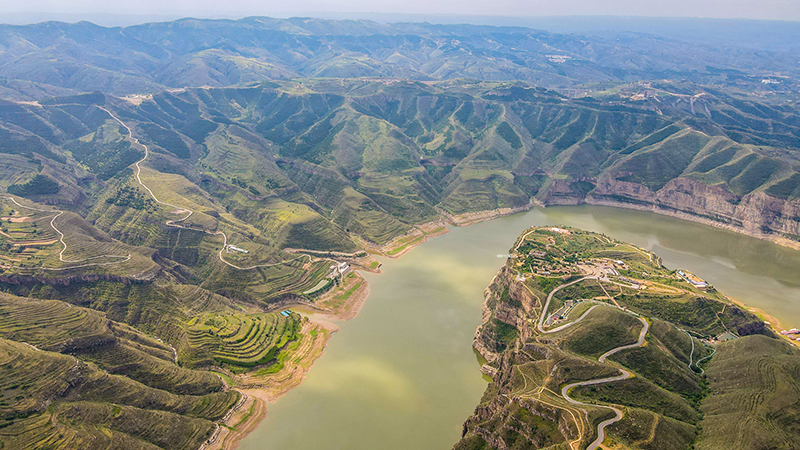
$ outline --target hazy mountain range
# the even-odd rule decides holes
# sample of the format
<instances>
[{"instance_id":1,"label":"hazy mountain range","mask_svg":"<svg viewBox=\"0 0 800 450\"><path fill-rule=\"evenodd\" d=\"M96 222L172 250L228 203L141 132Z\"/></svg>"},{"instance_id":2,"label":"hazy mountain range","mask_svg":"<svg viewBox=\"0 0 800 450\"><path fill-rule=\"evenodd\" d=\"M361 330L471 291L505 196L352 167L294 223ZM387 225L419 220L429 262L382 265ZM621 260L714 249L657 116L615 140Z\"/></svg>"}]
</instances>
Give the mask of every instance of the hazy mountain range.
<instances>
[{"instance_id":1,"label":"hazy mountain range","mask_svg":"<svg viewBox=\"0 0 800 450\"><path fill-rule=\"evenodd\" d=\"M641 33L559 34L524 27L255 18L236 20L183 20L118 28L51 22L0 29L0 290L0 448L194 449L229 432L258 401L235 390L256 387L284 391L297 384L331 334L299 315L279 312L294 306L330 314L352 314L352 300L367 293L359 274L331 272L331 261L373 271L380 265L368 252L395 257L445 229L445 223L464 225L541 205L588 203L642 209L688 218L797 247L800 239L800 115L797 105L798 58L789 45L723 45L696 37L670 38ZM686 361L684 333L664 324L658 342L682 342L681 350L660 354L692 387L668 393L648 384L653 408L680 437L656 448L681 449L695 442L700 403L708 394L704 379ZM503 408L495 408L489 424L476 410L460 448L478 448L490 441L518 422ZM515 345L516 333L495 320L485 329L488 345ZM727 323L745 324L737 333L769 332L754 318L728 307ZM635 251L630 262L675 284L672 273ZM507 296L510 272L495 285L498 304L521 305L517 293ZM736 416L745 422L780 406L772 396L768 406ZM662 411L667 396L686 413L677 419ZM566 435L553 428L541 441L562 442ZM717 332L714 324L691 329L705 337ZM544 278L536 292L543 296L555 286ZM764 354L788 353L770 340ZM653 383L667 383L671 375L655 374ZM577 354L566 345L544 350ZM721 316L710 306L703 320Z\"/></svg>"},{"instance_id":2,"label":"hazy mountain range","mask_svg":"<svg viewBox=\"0 0 800 450\"><path fill-rule=\"evenodd\" d=\"M794 76L798 74L797 58L790 52L706 44L702 39L685 41L638 33L605 33L605 37L550 33L527 28L468 25L437 25L413 23L382 24L364 20L337 21L314 19L277 19L253 17L239 20L183 20L110 29L86 22L74 23L47 22L33 25L0 27L0 77L4 78L2 95L9 98L36 99L55 94L98 90L115 95L151 92L167 88L242 85L267 79L306 77L393 77L427 80L466 78L485 80L519 80L546 87L573 87L577 84L655 79L683 79L700 83L735 82L749 89L764 76Z\"/></svg>"}]
</instances>

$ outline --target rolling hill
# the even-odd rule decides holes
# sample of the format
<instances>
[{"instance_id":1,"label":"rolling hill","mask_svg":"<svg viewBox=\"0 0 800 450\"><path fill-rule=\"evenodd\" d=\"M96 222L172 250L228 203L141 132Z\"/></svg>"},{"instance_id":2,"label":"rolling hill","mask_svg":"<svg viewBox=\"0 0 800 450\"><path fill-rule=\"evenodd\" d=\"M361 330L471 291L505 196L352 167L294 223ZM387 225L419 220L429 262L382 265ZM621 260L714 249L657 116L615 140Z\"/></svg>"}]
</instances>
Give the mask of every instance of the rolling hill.
<instances>
[{"instance_id":1,"label":"rolling hill","mask_svg":"<svg viewBox=\"0 0 800 450\"><path fill-rule=\"evenodd\" d=\"M686 80L698 83L723 83L761 90L761 78L778 74L784 82L777 90L796 91L797 64L791 51L770 51L708 43L709 39L680 40L639 33L618 33L602 37L595 34L560 34L526 28L412 23L381 24L365 20L325 20L306 18L276 19L265 17L251 17L238 20L209 20L189 19L124 27L101 27L88 22L71 23L50 22L21 26L0 26L0 74L3 97L30 100L71 92L100 91L115 95L151 93L170 88L244 85L269 79L312 77L346 78L361 77L392 77L425 81L464 78L495 81L519 80L550 88L568 88L590 83L663 79Z\"/></svg>"},{"instance_id":2,"label":"rolling hill","mask_svg":"<svg viewBox=\"0 0 800 450\"><path fill-rule=\"evenodd\" d=\"M800 246L800 114L794 101L796 57L779 52L711 47L642 35L613 38L554 34L524 28L251 18L234 21L188 20L108 29L88 23L0 26L0 356L5 385L0 403L0 440L6 447L47 446L54 448L194 448L229 431L256 401L236 391L264 386L279 393L297 384L331 333L287 308L352 316L366 290L364 280L350 269L377 270L380 264L369 253L395 257L452 225L464 225L541 205L589 203L653 210ZM755 385L742 387L728 376L743 346L754 356L793 370L793 357L749 314L717 311L721 296L665 290L663 297L645 300L623 288L608 287L627 308L648 317L647 346L608 357L639 376L613 384L575 387L576 399L627 405L628 416L608 429L621 442L671 440L717 449L730 435L712 431L759 417L766 421L759 433L792 422L792 412L764 406L730 416L710 392L718 385L739 405L765 394L773 405L793 380L747 372ZM485 401L492 405L500 391L528 394L531 381L554 392L563 383L616 374L596 359L618 342L635 342L641 322L614 307L598 308L576 327L530 347L523 327L513 320L523 302L511 281L501 278L492 289L499 313L480 330L485 354L506 361L487 370L522 370L494 381ZM588 444L590 425L610 418L608 408L586 408L585 421L562 422L569 407L557 402L546 413L526 407L482 411L467 423L466 449L499 436L507 442L561 445L577 436ZM696 337L718 336L725 327L744 337L716 347L719 354L701 368L691 362L708 354ZM630 250L618 257L669 279L668 271ZM599 297L598 287L584 282L562 292ZM555 286L530 286L540 297ZM553 308L562 308L570 298L554 297ZM775 435L778 447L792 435Z\"/></svg>"},{"instance_id":3,"label":"rolling hill","mask_svg":"<svg viewBox=\"0 0 800 450\"><path fill-rule=\"evenodd\" d=\"M571 229L541 227L528 230L516 241L508 260L486 291L484 319L475 336L474 346L486 360L481 371L493 379L473 415L465 422L462 439L454 449L548 448L559 449L589 448L661 449L794 448L798 429L790 425L796 412L799 352L754 315L738 307L711 286L699 289L662 265L657 255L598 234Z\"/></svg>"}]
</instances>

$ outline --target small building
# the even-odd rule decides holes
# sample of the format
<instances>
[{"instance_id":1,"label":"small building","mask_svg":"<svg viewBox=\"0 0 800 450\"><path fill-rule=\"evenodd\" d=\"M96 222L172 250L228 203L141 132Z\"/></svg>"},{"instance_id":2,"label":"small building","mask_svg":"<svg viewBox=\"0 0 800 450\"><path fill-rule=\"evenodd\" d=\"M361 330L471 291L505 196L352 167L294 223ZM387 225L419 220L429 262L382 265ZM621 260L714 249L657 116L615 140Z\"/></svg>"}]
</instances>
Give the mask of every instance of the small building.
<instances>
[{"instance_id":1,"label":"small building","mask_svg":"<svg viewBox=\"0 0 800 450\"><path fill-rule=\"evenodd\" d=\"M619 276L619 273L615 268L611 267L605 266L602 268L604 273L608 276Z\"/></svg>"},{"instance_id":2,"label":"small building","mask_svg":"<svg viewBox=\"0 0 800 450\"><path fill-rule=\"evenodd\" d=\"M646 288L646 286L641 283L637 280L632 279L624 277L620 277L617 279L621 282L629 284L631 288L641 290Z\"/></svg>"},{"instance_id":3,"label":"small building","mask_svg":"<svg viewBox=\"0 0 800 450\"><path fill-rule=\"evenodd\" d=\"M701 279L695 275L687 271L681 270L677 271L678 275L686 281L694 286L699 289L704 290L709 286L707 282Z\"/></svg>"},{"instance_id":4,"label":"small building","mask_svg":"<svg viewBox=\"0 0 800 450\"><path fill-rule=\"evenodd\" d=\"M350 266L344 262L338 262L335 264L330 266L331 271L328 276L329 279L337 278L346 274L350 270Z\"/></svg>"},{"instance_id":5,"label":"small building","mask_svg":"<svg viewBox=\"0 0 800 450\"><path fill-rule=\"evenodd\" d=\"M228 252L232 252L233 251L247 254L249 251L245 249L241 248L231 244L230 244L227 246Z\"/></svg>"},{"instance_id":6,"label":"small building","mask_svg":"<svg viewBox=\"0 0 800 450\"><path fill-rule=\"evenodd\" d=\"M547 252L539 250L531 250L529 253L529 255L537 258L544 258L547 254Z\"/></svg>"}]
</instances>

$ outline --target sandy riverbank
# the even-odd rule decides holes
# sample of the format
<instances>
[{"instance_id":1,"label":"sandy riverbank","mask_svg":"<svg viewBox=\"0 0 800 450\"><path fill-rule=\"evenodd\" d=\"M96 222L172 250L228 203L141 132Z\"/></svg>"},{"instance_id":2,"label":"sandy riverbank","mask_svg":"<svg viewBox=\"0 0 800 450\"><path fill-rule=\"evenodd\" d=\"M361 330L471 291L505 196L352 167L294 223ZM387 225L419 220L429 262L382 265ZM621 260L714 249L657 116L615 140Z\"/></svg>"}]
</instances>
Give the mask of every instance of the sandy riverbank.
<instances>
[{"instance_id":1,"label":"sandy riverbank","mask_svg":"<svg viewBox=\"0 0 800 450\"><path fill-rule=\"evenodd\" d=\"M291 390L300 384L317 359L322 355L329 339L340 328L333 322L346 321L355 318L369 295L368 283L357 273L352 273L349 281L339 288L320 298L315 304L320 307L312 309L304 307L293 308L304 314L308 319L301 332L302 337L293 355L284 362L284 367L279 372L261 377L254 374L245 374L235 377L236 383L235 389L245 396L246 400L235 407L223 421L212 443L203 447L203 450L234 450L239 446L239 442L255 429L265 417L268 410L268 404L274 403Z\"/></svg>"},{"instance_id":2,"label":"sandy riverbank","mask_svg":"<svg viewBox=\"0 0 800 450\"><path fill-rule=\"evenodd\" d=\"M203 447L203 450L234 450L239 446L239 442L257 427L264 418L268 410L268 404L273 403L302 382L315 361L322 355L332 333L339 329L334 326L309 320L305 322L301 333L302 337L295 352L284 361L284 367L276 373L262 376L253 373L249 373L234 377L236 390L240 392L245 400L236 406L223 420L213 442Z\"/></svg>"},{"instance_id":3,"label":"sandy riverbank","mask_svg":"<svg viewBox=\"0 0 800 450\"><path fill-rule=\"evenodd\" d=\"M440 218L436 220L414 226L410 230L403 234L395 237L385 244L378 244L360 239L356 238L357 242L369 253L396 259L404 255L417 246L422 244L430 238L442 235L448 232L446 220Z\"/></svg>"}]
</instances>

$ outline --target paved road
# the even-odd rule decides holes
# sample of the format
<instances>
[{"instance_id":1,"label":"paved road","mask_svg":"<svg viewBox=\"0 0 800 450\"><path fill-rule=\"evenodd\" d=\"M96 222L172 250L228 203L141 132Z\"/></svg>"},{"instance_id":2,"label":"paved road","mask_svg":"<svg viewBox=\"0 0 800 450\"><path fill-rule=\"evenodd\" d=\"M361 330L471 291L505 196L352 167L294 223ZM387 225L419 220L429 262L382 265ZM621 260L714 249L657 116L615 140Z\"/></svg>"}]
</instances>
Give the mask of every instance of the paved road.
<instances>
[{"instance_id":1,"label":"paved road","mask_svg":"<svg viewBox=\"0 0 800 450\"><path fill-rule=\"evenodd\" d=\"M554 294L560 290L564 288L588 279L597 279L597 276L588 276L575 280L569 283L561 285L551 291L548 295L539 320L537 326L538 330L543 333L551 333L556 330L547 331L543 328L544 320L545 320L550 303ZM583 318L586 315L584 314L579 320ZM559 329L567 328L563 327ZM576 321L572 323L576 323Z\"/></svg>"},{"instance_id":2,"label":"paved road","mask_svg":"<svg viewBox=\"0 0 800 450\"><path fill-rule=\"evenodd\" d=\"M570 403L585 406L601 407L611 410L615 413L615 417L605 420L598 425L598 437L587 448L587 450L594 450L600 446L605 438L605 428L610 425L617 422L622 419L623 415L622 411L614 407L601 405L589 404L577 401L569 396L569 391L575 387L596 385L625 380L632 377L631 373L623 369L619 369L622 375L580 382L572 383L564 386L561 391L562 396ZM649 329L649 324L644 318L639 318L643 325L638 339L636 343L622 346L612 349L600 356L599 362L603 363L610 356L624 350L640 347L644 345L645 337Z\"/></svg>"},{"instance_id":3,"label":"paved road","mask_svg":"<svg viewBox=\"0 0 800 450\"><path fill-rule=\"evenodd\" d=\"M632 373L620 368L621 375L579 382L564 385L560 394L570 403L582 406L597 407L609 409L615 413L615 417L602 421L597 428L597 438L588 446L586 450L595 450L601 445L605 438L605 428L621 420L624 413L616 407L584 403L569 397L569 391L575 387L596 385L625 380L632 377ZM574 321L550 330L544 330L543 325L553 295L559 290L587 279L597 279L597 276L587 276L562 285L551 291L547 298L538 322L538 330L544 334L560 331L581 321L592 311L600 305L595 305L590 308ZM598 362L605 363L606 359L612 355L625 350L640 347L644 345L646 335L649 329L649 323L644 319L637 316L643 325L636 343L616 347L606 352L598 358ZM628 314L633 314L624 310Z\"/></svg>"}]
</instances>

